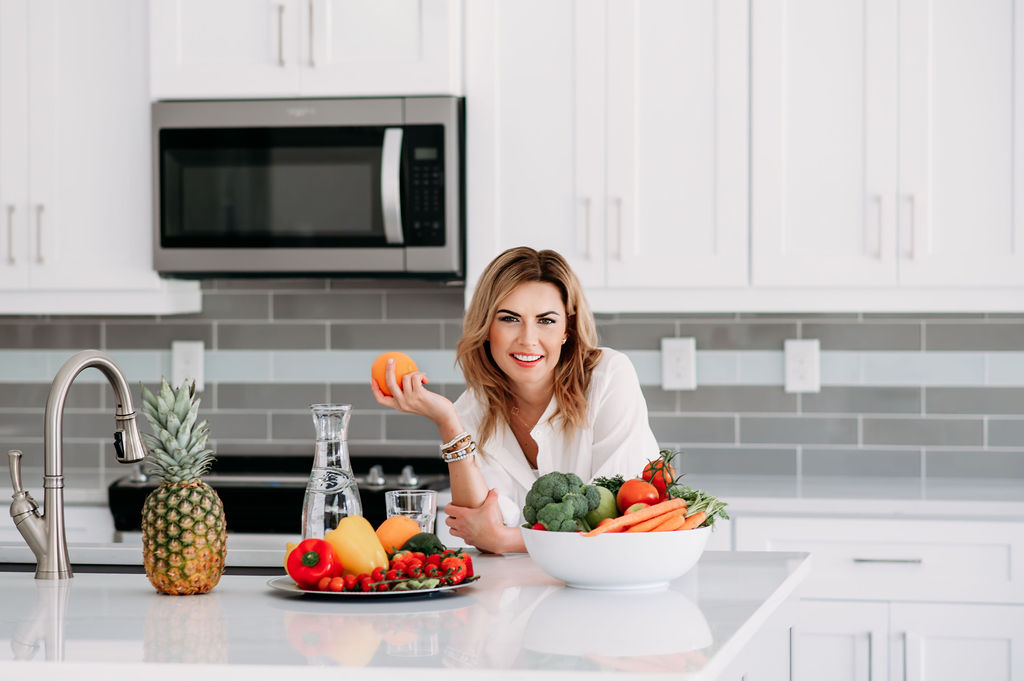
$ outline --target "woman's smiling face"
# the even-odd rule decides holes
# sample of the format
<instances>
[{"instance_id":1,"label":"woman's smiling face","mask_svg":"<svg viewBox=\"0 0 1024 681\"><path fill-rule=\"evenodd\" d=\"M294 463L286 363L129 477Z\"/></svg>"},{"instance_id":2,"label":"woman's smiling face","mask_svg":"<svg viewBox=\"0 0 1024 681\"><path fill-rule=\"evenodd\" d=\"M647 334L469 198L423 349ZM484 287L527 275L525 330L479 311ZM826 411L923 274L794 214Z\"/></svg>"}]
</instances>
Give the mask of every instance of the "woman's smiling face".
<instances>
[{"instance_id":1,"label":"woman's smiling face","mask_svg":"<svg viewBox=\"0 0 1024 681\"><path fill-rule=\"evenodd\" d=\"M490 326L488 337L491 354L498 366L515 385L534 388L550 386L566 334L567 324L565 306L558 288L549 282L523 282L500 302Z\"/></svg>"}]
</instances>

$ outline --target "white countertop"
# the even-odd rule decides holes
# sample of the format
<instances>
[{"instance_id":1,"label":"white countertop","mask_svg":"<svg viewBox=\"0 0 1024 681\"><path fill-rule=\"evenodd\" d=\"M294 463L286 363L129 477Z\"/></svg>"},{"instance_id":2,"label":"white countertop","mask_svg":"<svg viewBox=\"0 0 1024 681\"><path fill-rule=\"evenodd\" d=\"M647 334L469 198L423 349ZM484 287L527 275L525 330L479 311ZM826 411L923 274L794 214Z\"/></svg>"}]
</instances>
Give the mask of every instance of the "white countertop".
<instances>
[{"instance_id":1,"label":"white countertop","mask_svg":"<svg viewBox=\"0 0 1024 681\"><path fill-rule=\"evenodd\" d=\"M180 679L182 662L199 678L281 679L306 666L343 666L348 679L393 679L405 669L416 668L416 679L479 678L483 671L492 679L556 676L560 679L614 673L614 679L714 679L733 661L762 625L793 593L810 569L806 554L706 552L696 567L664 590L604 592L568 588L541 572L526 555L475 557L479 581L458 591L417 599L291 595L270 589L263 576L225 576L209 595L186 597L161 596L154 591L143 574L80 574L63 583L36 581L29 572L0 573L0 678L103 680L114 678Z\"/></svg>"}]
</instances>

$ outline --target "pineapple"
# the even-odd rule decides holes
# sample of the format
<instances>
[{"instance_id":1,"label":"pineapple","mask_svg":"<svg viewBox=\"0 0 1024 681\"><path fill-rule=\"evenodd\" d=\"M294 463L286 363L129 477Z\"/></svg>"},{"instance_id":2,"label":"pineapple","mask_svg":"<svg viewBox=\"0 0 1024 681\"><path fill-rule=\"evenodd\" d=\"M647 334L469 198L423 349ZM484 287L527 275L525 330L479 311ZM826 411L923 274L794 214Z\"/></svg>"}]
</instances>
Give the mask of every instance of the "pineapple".
<instances>
[{"instance_id":1,"label":"pineapple","mask_svg":"<svg viewBox=\"0 0 1024 681\"><path fill-rule=\"evenodd\" d=\"M206 447L209 431L207 421L196 423L200 398L195 395L195 383L186 382L175 392L164 378L158 396L143 386L143 412L155 435L142 434L148 453L148 472L161 477L162 483L146 497L142 513L143 555L146 574L158 592L170 594L192 594L208 592L217 584L224 569L226 548L226 523L222 502L215 490L200 479L213 463L213 450Z\"/></svg>"}]
</instances>

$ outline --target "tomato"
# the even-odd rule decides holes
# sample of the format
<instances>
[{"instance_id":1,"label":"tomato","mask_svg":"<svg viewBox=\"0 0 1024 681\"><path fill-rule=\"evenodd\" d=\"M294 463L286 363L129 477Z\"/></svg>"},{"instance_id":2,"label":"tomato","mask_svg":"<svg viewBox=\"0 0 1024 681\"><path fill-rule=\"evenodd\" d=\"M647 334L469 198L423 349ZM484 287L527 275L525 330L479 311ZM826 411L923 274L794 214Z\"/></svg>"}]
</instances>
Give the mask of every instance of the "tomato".
<instances>
[{"instance_id":1,"label":"tomato","mask_svg":"<svg viewBox=\"0 0 1024 681\"><path fill-rule=\"evenodd\" d=\"M642 473L642 479L654 485L658 491L660 500L665 500L667 497L667 489L674 481L674 473L671 463L677 453L669 450L661 450L657 459L651 460L645 466Z\"/></svg>"},{"instance_id":2,"label":"tomato","mask_svg":"<svg viewBox=\"0 0 1024 681\"><path fill-rule=\"evenodd\" d=\"M640 479L631 479L623 483L618 492L616 498L617 509L622 513L630 506L637 503L644 503L652 505L656 503L660 500L658 489L652 484Z\"/></svg>"}]
</instances>

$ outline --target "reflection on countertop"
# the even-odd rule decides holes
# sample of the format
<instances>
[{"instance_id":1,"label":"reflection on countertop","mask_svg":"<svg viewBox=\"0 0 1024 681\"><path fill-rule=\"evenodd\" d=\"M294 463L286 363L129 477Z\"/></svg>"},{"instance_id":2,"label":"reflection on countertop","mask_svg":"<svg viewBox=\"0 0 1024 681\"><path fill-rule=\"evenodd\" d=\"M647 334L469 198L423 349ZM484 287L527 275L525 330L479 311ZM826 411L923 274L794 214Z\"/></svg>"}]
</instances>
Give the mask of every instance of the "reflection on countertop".
<instances>
[{"instance_id":1,"label":"reflection on countertop","mask_svg":"<svg viewBox=\"0 0 1024 681\"><path fill-rule=\"evenodd\" d=\"M691 572L661 591L597 591L570 589L541 572L526 555L476 557L479 581L462 589L425 598L285 594L268 588L265 576L226 576L210 595L175 597L156 594L143 575L80 574L56 590L36 584L29 573L0 573L0 598L5 604L0 625L0 663L0 677L6 678L19 660L61 662L61 666L22 667L34 677L56 678L57 671L72 672L78 663L105 663L108 673L147 672L156 664L216 665L222 673L244 665L249 678L265 678L248 665L341 666L350 668L416 668L420 670L491 672L627 672L689 674L695 679L713 678L734 659L767 618L790 597L808 570L806 554L708 552Z\"/></svg>"}]
</instances>

